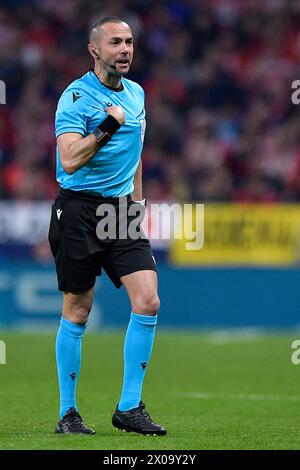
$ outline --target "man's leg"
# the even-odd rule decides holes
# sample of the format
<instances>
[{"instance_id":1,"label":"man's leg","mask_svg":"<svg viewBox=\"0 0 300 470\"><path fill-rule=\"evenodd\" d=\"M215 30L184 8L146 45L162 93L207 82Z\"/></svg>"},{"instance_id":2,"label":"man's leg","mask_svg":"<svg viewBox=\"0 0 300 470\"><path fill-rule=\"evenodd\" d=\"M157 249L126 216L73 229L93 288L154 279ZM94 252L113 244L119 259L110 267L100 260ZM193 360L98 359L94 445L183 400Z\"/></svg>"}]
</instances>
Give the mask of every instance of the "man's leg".
<instances>
[{"instance_id":1,"label":"man's leg","mask_svg":"<svg viewBox=\"0 0 300 470\"><path fill-rule=\"evenodd\" d=\"M78 294L68 293L64 293L63 312L56 340L56 357L60 395L60 420L57 432L70 432L70 426L71 422L78 412L76 401L76 389L81 363L81 352L82 338L85 330L88 317L93 301L93 289ZM79 429L80 432L89 433L87 428L80 424ZM72 432L76 432L76 426L71 426ZM67 423L62 419L66 416L72 419L67 419ZM71 409L71 415L67 414ZM63 430L65 423L66 431Z\"/></svg>"},{"instance_id":2,"label":"man's leg","mask_svg":"<svg viewBox=\"0 0 300 470\"><path fill-rule=\"evenodd\" d=\"M162 435L166 435L166 430L162 427L152 422L151 418L145 410L145 406L141 400L143 382L145 374L151 355L154 339L157 320L157 314L160 305L157 290L157 275L155 271L149 270L143 270L121 277L122 282L126 288L131 301L132 311L131 316L127 330L124 345L124 375L122 391L120 401L112 419L113 425L119 429L131 432L131 431L143 434Z\"/></svg>"},{"instance_id":3,"label":"man's leg","mask_svg":"<svg viewBox=\"0 0 300 470\"><path fill-rule=\"evenodd\" d=\"M126 334L124 345L124 375L123 386L120 401L118 407L119 411L125 411L139 406L141 398L143 382L146 370L151 356L155 333L155 329L157 321L157 313L159 309L159 299L157 293L157 275L155 271L149 270L144 270L130 274L121 278L122 282L126 288L131 301L132 311Z\"/></svg>"}]
</instances>

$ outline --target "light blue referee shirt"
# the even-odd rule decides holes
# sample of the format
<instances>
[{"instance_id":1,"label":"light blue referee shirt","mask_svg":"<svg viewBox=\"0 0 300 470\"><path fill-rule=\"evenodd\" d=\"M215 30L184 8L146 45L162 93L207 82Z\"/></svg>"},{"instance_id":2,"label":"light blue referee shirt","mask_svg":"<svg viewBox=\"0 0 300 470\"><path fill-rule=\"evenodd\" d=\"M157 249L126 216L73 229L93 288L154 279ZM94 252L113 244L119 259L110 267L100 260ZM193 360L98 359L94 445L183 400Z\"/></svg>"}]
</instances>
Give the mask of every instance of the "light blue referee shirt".
<instances>
[{"instance_id":1,"label":"light blue referee shirt","mask_svg":"<svg viewBox=\"0 0 300 470\"><path fill-rule=\"evenodd\" d=\"M144 134L146 124L145 119L144 92L141 86L134 82L122 77L123 90L116 91L102 84L93 71L89 71L82 77L71 83L62 94L57 106L55 125L56 137L64 133L73 132L79 133L85 137L94 131L97 126L108 116L103 109L111 105L120 105L125 112L125 122L106 145L101 148L84 166L71 175L65 172L61 164L60 155L57 147L57 180L61 188L98 194L104 197L119 197L131 194L133 190L133 181L139 162L143 145Z\"/></svg>"}]
</instances>

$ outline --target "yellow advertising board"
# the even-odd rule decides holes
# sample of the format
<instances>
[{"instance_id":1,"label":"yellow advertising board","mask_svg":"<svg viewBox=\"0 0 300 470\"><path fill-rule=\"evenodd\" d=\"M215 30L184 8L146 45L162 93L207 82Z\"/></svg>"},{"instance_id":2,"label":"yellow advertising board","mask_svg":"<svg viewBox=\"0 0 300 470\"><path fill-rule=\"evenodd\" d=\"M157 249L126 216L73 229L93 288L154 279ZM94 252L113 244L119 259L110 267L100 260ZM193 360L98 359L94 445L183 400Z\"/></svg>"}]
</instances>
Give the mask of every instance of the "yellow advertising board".
<instances>
[{"instance_id":1,"label":"yellow advertising board","mask_svg":"<svg viewBox=\"0 0 300 470\"><path fill-rule=\"evenodd\" d=\"M238 205L232 204L204 204L204 226L195 227L195 210L190 212L190 217L182 217L181 237L172 241L170 255L172 263L179 265L280 265L285 266L300 263L300 205L294 204L242 204ZM190 227L194 227L194 231L198 230L204 232L204 246L200 249L191 249L191 240L185 234L193 233Z\"/></svg>"}]
</instances>

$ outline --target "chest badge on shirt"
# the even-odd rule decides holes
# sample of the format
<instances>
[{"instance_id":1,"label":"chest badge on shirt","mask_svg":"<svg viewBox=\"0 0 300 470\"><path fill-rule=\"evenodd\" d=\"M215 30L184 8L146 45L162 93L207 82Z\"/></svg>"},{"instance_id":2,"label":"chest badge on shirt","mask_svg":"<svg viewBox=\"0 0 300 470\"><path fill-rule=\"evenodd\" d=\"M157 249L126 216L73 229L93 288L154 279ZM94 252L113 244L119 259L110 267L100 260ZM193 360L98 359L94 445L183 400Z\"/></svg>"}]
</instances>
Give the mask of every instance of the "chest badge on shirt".
<instances>
[{"instance_id":1,"label":"chest badge on shirt","mask_svg":"<svg viewBox=\"0 0 300 470\"><path fill-rule=\"evenodd\" d=\"M103 107L102 108L98 106L91 105L92 108L99 110L104 112L105 108L113 106L113 103L109 102L106 103L105 101L103 104Z\"/></svg>"},{"instance_id":2,"label":"chest badge on shirt","mask_svg":"<svg viewBox=\"0 0 300 470\"><path fill-rule=\"evenodd\" d=\"M144 119L139 119L140 123L140 135L141 141L143 144L145 134L146 126L146 120Z\"/></svg>"}]
</instances>

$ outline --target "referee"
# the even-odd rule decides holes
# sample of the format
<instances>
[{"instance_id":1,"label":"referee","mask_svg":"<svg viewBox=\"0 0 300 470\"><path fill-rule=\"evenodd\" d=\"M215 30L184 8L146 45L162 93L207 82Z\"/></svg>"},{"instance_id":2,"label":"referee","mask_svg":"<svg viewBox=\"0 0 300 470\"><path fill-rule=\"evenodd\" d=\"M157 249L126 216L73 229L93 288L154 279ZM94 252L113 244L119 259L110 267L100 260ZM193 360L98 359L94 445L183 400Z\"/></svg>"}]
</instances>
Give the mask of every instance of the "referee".
<instances>
[{"instance_id":1,"label":"referee","mask_svg":"<svg viewBox=\"0 0 300 470\"><path fill-rule=\"evenodd\" d=\"M70 84L63 93L59 101L56 114L57 160L57 178L60 188L59 193L53 205L49 233L49 242L55 259L59 290L63 292L63 310L56 341L56 357L60 396L60 410L56 433L96 434L93 430L84 425L76 404L76 387L81 365L81 349L82 339L93 302L95 280L103 268L117 289L124 285L129 296L132 309L124 344L124 367L123 384L120 399L112 418L112 425L119 429L143 434L164 435L166 430L152 421L141 399L143 380L151 356L159 307L159 300L157 292L157 272L149 241L141 232L139 237L121 236L104 238L96 227L102 217L96 215L103 204L112 206L115 210L115 223L119 227L118 216L124 203L129 210L134 204L143 213L145 202L142 198L142 173L141 156L145 127L144 91L138 84L123 77L128 73L133 57L133 37L128 24L115 17L107 17L95 23L90 32L88 49L95 61L94 69ZM131 217L128 213L127 222L130 226Z\"/></svg>"}]
</instances>

